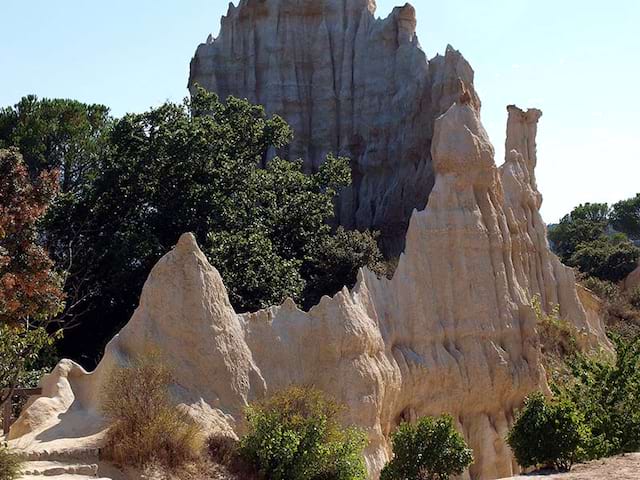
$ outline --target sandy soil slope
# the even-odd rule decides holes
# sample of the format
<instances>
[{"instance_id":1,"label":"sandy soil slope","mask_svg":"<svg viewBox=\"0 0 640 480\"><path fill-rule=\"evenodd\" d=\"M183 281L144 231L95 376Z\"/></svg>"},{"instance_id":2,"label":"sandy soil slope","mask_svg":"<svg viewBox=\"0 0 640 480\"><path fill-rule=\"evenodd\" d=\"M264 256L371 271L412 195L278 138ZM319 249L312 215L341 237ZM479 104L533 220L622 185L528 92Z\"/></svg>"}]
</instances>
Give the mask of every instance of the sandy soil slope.
<instances>
[{"instance_id":1,"label":"sandy soil slope","mask_svg":"<svg viewBox=\"0 0 640 480\"><path fill-rule=\"evenodd\" d=\"M640 480L640 453L635 453L591 462L574 466L571 472L564 474L538 475L529 475L517 477L512 477L512 479L529 480L535 479L546 480L554 479L561 480Z\"/></svg>"}]
</instances>

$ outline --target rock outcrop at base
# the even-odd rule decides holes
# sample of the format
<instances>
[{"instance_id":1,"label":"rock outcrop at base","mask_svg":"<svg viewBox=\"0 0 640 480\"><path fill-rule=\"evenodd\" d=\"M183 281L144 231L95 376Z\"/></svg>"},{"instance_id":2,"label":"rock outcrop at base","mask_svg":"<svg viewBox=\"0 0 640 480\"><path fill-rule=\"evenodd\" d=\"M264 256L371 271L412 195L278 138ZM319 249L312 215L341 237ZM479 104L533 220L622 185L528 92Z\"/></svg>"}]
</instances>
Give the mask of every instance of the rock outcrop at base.
<instances>
[{"instance_id":1,"label":"rock outcrop at base","mask_svg":"<svg viewBox=\"0 0 640 480\"><path fill-rule=\"evenodd\" d=\"M395 8L387 19L376 19L374 0L241 0L236 8L232 3L222 20L219 36L199 46L191 63L189 86L192 91L197 84L224 97L233 95L265 106L267 112L280 114L294 129L294 141L280 156L293 160L304 159L306 171L316 170L330 152L352 159L353 186L342 193L337 206L337 221L347 228L372 229L381 231L381 243L387 257L396 257L403 251L406 231L413 209L423 210L434 182L431 149L435 119L446 111L466 88L471 96L473 108L479 111L480 101L473 88L474 72L459 52L448 46L445 54L428 61L417 40L415 9L409 4Z\"/></svg>"},{"instance_id":2,"label":"rock outcrop at base","mask_svg":"<svg viewBox=\"0 0 640 480\"><path fill-rule=\"evenodd\" d=\"M474 451L475 461L465 478L491 480L518 472L504 439L515 412L530 391L547 389L531 297L539 294L547 310L559 303L562 315L576 327L583 349L609 348L598 315L587 315L580 301L572 271L562 265L549 250L539 211L541 200L535 181L535 127L541 112L509 108L508 160L498 169L494 162L494 150L476 112L466 95L435 122L432 155L436 181L425 210L412 213L405 249L393 279L381 279L362 269L356 287L326 298L306 313L291 301L253 314L236 315L219 274L200 251L193 236L185 233L175 248L156 264L145 285L139 306L128 325L112 340L98 369L91 375L67 360L43 381L44 396L34 400L10 432L15 444L29 449L48 448L53 442L98 445L104 425L100 416L100 387L111 369L150 349L161 353L175 372L174 396L196 419L213 431L241 434L243 406L293 384L313 384L347 405L346 421L364 428L370 440L365 459L373 480L390 456L390 434L400 422L450 412Z\"/></svg>"}]
</instances>

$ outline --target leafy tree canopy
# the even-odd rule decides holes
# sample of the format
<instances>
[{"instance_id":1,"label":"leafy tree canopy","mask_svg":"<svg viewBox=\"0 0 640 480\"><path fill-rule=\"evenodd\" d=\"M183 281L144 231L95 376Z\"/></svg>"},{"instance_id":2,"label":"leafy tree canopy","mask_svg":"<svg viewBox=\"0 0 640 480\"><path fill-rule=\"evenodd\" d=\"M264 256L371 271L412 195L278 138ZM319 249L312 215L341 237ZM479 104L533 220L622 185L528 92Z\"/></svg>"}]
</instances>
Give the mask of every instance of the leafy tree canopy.
<instances>
[{"instance_id":1,"label":"leafy tree canopy","mask_svg":"<svg viewBox=\"0 0 640 480\"><path fill-rule=\"evenodd\" d=\"M293 136L290 127L278 116L268 117L262 107L231 97L222 103L216 95L200 90L184 104L168 103L140 114L129 114L118 120L109 119L107 109L64 101L37 101L30 96L13 109L5 109L3 124L14 126L0 128L0 140L6 144L25 142L35 169L61 164L63 178L67 170L66 164L81 165L68 190L57 199L44 224L44 238L54 260L67 271L66 291L68 298L66 314L77 326L65 336L66 354L89 365L97 360L96 352L128 320L136 306L143 283L154 263L174 245L181 234L192 231L213 265L218 268L228 288L233 305L239 311L253 310L275 304L290 296L308 309L324 294L332 295L345 285L353 286L359 268L366 265L378 270L381 259L374 233L333 230L334 200L339 191L351 183L349 160L332 156L313 174L303 172L301 162L290 162L270 157L270 153L286 146ZM57 135L70 109L79 127ZM42 145L28 134L32 129L20 125L36 125L44 133Z\"/></svg>"},{"instance_id":2,"label":"leafy tree canopy","mask_svg":"<svg viewBox=\"0 0 640 480\"><path fill-rule=\"evenodd\" d=\"M22 321L33 320L41 320L55 314L60 308L63 298L63 294L60 287L60 279L53 270L53 264L46 252L38 243L37 222L44 214L57 190L57 172L42 172L34 183L29 177L21 155L16 149L0 150L0 323L15 324Z\"/></svg>"},{"instance_id":3,"label":"leafy tree canopy","mask_svg":"<svg viewBox=\"0 0 640 480\"><path fill-rule=\"evenodd\" d=\"M640 240L640 194L637 194L635 197L621 201L613 205L611 215L611 224L617 231L625 233L634 240Z\"/></svg>"},{"instance_id":4,"label":"leafy tree canopy","mask_svg":"<svg viewBox=\"0 0 640 480\"><path fill-rule=\"evenodd\" d=\"M28 380L27 372L37 367L42 350L52 345L57 336L51 336L43 326L43 322L56 314L62 308L63 296L60 277L53 271L53 263L38 242L37 222L44 214L57 188L57 172L42 172L35 181L31 181L21 155L16 148L0 150L0 392L5 388L8 393L0 393L0 406L10 399L14 388Z\"/></svg>"},{"instance_id":5,"label":"leafy tree canopy","mask_svg":"<svg viewBox=\"0 0 640 480\"><path fill-rule=\"evenodd\" d=\"M592 204L588 203L577 207L569 214L563 217L560 222L549 231L549 237L553 244L555 251L560 255L563 260L567 261L575 251L578 245L596 240L604 236L608 225L608 215L609 209L607 204Z\"/></svg>"},{"instance_id":6,"label":"leafy tree canopy","mask_svg":"<svg viewBox=\"0 0 640 480\"><path fill-rule=\"evenodd\" d=\"M342 426L339 420L339 414L342 407L316 389L293 386L265 400L251 404L246 411L247 432L240 442L240 455L265 478L273 480L364 480L367 476L362 452L366 446L366 435L358 429Z\"/></svg>"},{"instance_id":7,"label":"leafy tree canopy","mask_svg":"<svg viewBox=\"0 0 640 480\"><path fill-rule=\"evenodd\" d=\"M633 233L633 208L628 206L629 202L619 202L612 211L607 204L589 203L577 207L549 231L549 238L555 251L567 265L578 268L582 273L604 280L613 281L618 281L623 279L636 268L640 254L640 250L628 239L626 232ZM624 225L624 229L619 228Z\"/></svg>"},{"instance_id":8,"label":"leafy tree canopy","mask_svg":"<svg viewBox=\"0 0 640 480\"><path fill-rule=\"evenodd\" d=\"M394 458L386 465L381 474L381 480L447 480L453 475L460 475L473 461L473 455L462 435L454 428L452 416L446 415L438 418L423 417L416 424L402 423L392 436Z\"/></svg>"},{"instance_id":9,"label":"leafy tree canopy","mask_svg":"<svg viewBox=\"0 0 640 480\"><path fill-rule=\"evenodd\" d=\"M585 425L583 416L579 413L574 404L565 400L553 401L547 400L540 392L532 395L526 400L524 408L520 411L509 433L507 440L519 465L525 468L532 467L552 467L562 470L569 470L574 462L583 456L583 449L588 441L590 434L589 428Z\"/></svg>"},{"instance_id":10,"label":"leafy tree canopy","mask_svg":"<svg viewBox=\"0 0 640 480\"><path fill-rule=\"evenodd\" d=\"M74 100L54 99L40 99L30 94L14 106L0 109L0 148L12 146L18 147L24 157L27 166L32 177L36 177L43 171L57 169L60 175L61 189L63 193L77 189L91 176L98 156L105 146L104 134L111 121L108 108L101 105L88 105Z\"/></svg>"}]
</instances>

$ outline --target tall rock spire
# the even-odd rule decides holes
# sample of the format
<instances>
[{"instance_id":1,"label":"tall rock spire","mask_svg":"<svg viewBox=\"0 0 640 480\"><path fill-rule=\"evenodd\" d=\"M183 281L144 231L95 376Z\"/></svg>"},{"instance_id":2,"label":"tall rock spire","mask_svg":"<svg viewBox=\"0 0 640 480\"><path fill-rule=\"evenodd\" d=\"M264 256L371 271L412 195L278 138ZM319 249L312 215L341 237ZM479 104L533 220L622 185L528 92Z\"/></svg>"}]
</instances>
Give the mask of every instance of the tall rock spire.
<instances>
[{"instance_id":1,"label":"tall rock spire","mask_svg":"<svg viewBox=\"0 0 640 480\"><path fill-rule=\"evenodd\" d=\"M473 87L473 70L459 52L448 46L445 54L429 61L420 47L416 33L417 20L414 7L409 4L395 8L386 19L375 19L375 2L368 0L269 0L251 1L243 0L223 18L218 37L199 46L191 63L189 85L192 90L198 84L225 97L233 95L264 105L268 112L281 114L292 125L295 135L292 144L280 155L293 160L303 158L307 171L316 170L330 152L351 158L353 170L353 187L342 193L337 206L338 222L349 228L368 228L381 231L386 255L396 256L403 250L405 233L412 210L424 208L434 181L430 152L434 121L459 98L462 86L468 90L473 108L480 109L480 102Z\"/></svg>"}]
</instances>

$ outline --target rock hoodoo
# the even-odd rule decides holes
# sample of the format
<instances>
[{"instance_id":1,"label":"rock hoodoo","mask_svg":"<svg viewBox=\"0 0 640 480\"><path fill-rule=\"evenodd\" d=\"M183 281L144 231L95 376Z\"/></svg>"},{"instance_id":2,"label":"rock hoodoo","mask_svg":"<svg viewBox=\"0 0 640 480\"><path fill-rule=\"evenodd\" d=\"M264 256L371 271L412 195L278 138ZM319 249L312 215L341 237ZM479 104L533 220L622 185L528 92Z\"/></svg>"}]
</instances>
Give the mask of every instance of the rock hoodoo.
<instances>
[{"instance_id":1,"label":"rock hoodoo","mask_svg":"<svg viewBox=\"0 0 640 480\"><path fill-rule=\"evenodd\" d=\"M403 251L406 231L412 210L424 208L434 183L431 149L435 119L447 110L464 90L468 91L471 106L478 112L481 105L473 86L474 72L459 52L448 46L445 54L428 61L417 40L415 9L409 4L395 8L387 19L376 19L374 0L241 0L238 6L230 5L217 38L211 37L199 46L191 63L190 89L197 84L225 98L231 94L264 105L268 112L281 114L293 128L295 136L289 148L279 155L291 159L304 159L307 171L317 168L330 152L352 158L353 186L342 194L337 209L339 223L348 228L368 228L381 231L383 248L388 256L395 256Z\"/></svg>"},{"instance_id":2,"label":"rock hoodoo","mask_svg":"<svg viewBox=\"0 0 640 480\"><path fill-rule=\"evenodd\" d=\"M366 459L371 479L375 479L390 455L389 435L401 421L450 412L474 451L475 461L466 478L490 480L517 472L504 438L515 412L529 392L547 388L534 310L530 307L532 296L539 295L547 308L559 303L562 316L576 326L583 349L608 347L600 318L582 306L572 272L550 253L538 209L541 202L533 169L536 163L535 130L540 111L509 108L508 160L498 169L494 162L494 151L475 108L468 102L452 105L434 124L432 155L435 181L426 209L412 213L405 248L393 280L381 279L364 269L353 291L345 289L332 298L326 297L306 314L291 302L252 314L238 315L233 311L219 273L210 265L190 234L183 235L176 247L155 266L144 287L139 306L128 325L111 342L97 371L90 373L65 360L43 382L44 396L34 399L10 432L14 443L30 450L49 449L70 443L89 448L99 444L104 425L99 413L101 387L110 369L151 348L162 353L174 369L177 381L173 389L177 401L208 428L233 434L241 434L241 412L246 403L293 384L314 384L348 405L346 420L365 428L369 438Z\"/></svg>"}]
</instances>

